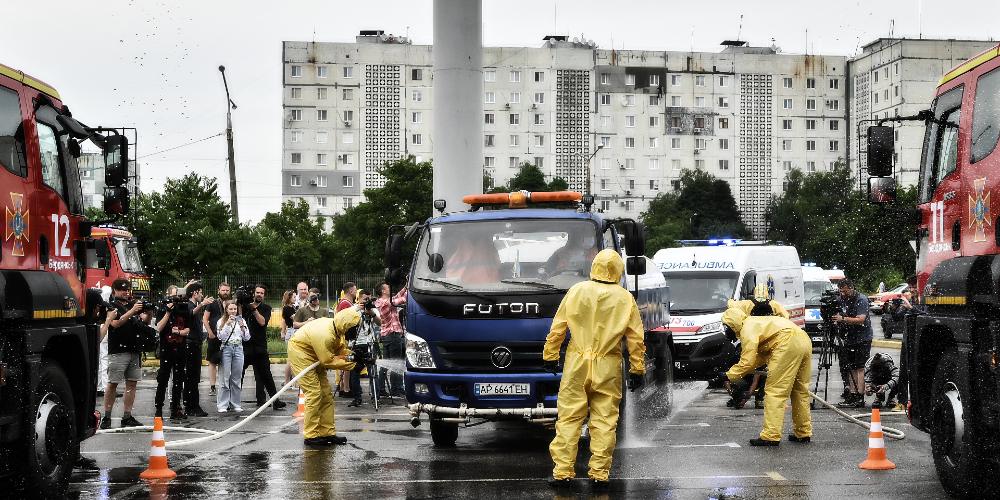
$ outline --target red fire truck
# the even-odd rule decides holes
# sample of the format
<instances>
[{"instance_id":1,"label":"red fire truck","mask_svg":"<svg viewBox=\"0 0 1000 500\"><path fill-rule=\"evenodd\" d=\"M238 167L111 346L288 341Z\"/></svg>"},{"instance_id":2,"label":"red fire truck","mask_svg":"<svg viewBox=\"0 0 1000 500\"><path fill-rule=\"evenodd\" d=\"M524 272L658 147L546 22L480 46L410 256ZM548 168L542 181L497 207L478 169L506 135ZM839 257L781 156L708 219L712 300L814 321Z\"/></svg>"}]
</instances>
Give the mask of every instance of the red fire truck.
<instances>
[{"instance_id":1,"label":"red fire truck","mask_svg":"<svg viewBox=\"0 0 1000 500\"><path fill-rule=\"evenodd\" d=\"M24 489L24 493L52 499L63 495L82 440L95 433L98 416L95 410L97 335L93 309L100 304L99 293L87 292L84 283L91 224L83 218L84 204L76 158L80 155L82 141L90 140L104 150L106 168L105 212L121 215L128 209L127 171L129 142L123 135L86 127L74 118L53 87L22 72L0 65L0 202L3 206L4 229L0 249L0 434L0 476L5 484Z\"/></svg>"},{"instance_id":2,"label":"red fire truck","mask_svg":"<svg viewBox=\"0 0 1000 500\"><path fill-rule=\"evenodd\" d=\"M148 296L150 289L149 277L146 273L138 250L137 242L131 233L124 228L110 225L101 225L91 229L92 248L88 247L88 256L86 260L88 264L85 283L87 288L95 288L99 289L105 286L110 286L113 281L119 278L123 278L131 281L133 296L138 297L144 297Z\"/></svg>"},{"instance_id":3,"label":"red fire truck","mask_svg":"<svg viewBox=\"0 0 1000 500\"><path fill-rule=\"evenodd\" d=\"M991 192L1000 189L1000 46L985 52L956 67L941 79L932 108L917 115L884 121L916 119L926 123L915 219L918 223L916 269L920 304L926 314L908 316L904 335L903 370L907 375L910 401L909 414L914 426L931 434L932 451L940 480L948 492L961 497L996 498L1000 492L1000 393L1000 231L1000 208L993 210ZM892 172L893 130L881 123L868 129L868 173L879 177L869 178L869 198L876 203L894 199Z\"/></svg>"}]
</instances>

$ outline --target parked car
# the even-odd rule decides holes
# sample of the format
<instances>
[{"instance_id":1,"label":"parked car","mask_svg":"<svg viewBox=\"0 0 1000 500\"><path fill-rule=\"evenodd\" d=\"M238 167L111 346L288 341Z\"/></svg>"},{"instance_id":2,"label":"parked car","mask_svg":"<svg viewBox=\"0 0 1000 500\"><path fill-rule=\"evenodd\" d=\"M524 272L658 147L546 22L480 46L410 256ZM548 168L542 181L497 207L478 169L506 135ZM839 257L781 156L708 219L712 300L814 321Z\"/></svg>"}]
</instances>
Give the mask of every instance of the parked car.
<instances>
[{"instance_id":1,"label":"parked car","mask_svg":"<svg viewBox=\"0 0 1000 500\"><path fill-rule=\"evenodd\" d=\"M870 307L870 311L876 314L880 314L884 313L887 305L892 299L903 297L907 290L908 286L906 283L902 283L889 290L884 292L869 295ZM907 293L907 298L910 298Z\"/></svg>"}]
</instances>

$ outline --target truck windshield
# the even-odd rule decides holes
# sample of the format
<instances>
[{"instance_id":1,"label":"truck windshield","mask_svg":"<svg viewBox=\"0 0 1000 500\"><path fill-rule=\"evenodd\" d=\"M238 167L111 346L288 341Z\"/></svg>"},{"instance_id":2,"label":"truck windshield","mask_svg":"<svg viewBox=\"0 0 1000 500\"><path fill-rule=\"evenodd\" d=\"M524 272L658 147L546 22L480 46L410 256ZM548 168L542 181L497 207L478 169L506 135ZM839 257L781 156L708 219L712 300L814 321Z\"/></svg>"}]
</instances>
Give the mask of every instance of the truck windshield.
<instances>
[{"instance_id":1,"label":"truck windshield","mask_svg":"<svg viewBox=\"0 0 1000 500\"><path fill-rule=\"evenodd\" d=\"M805 307L819 307L821 297L824 291L833 291L837 289L830 281L808 281L804 283L805 301Z\"/></svg>"},{"instance_id":2,"label":"truck windshield","mask_svg":"<svg viewBox=\"0 0 1000 500\"><path fill-rule=\"evenodd\" d=\"M596 224L587 220L539 220L535 219L456 222L433 225L425 231L417 247L416 262L410 286L416 290L436 292L456 292L501 293L510 291L540 293L561 292L578 282L589 278L590 264L600 248Z\"/></svg>"},{"instance_id":3,"label":"truck windshield","mask_svg":"<svg viewBox=\"0 0 1000 500\"><path fill-rule=\"evenodd\" d=\"M131 273L144 273L144 269L135 240L131 239L115 238L114 244L117 255L123 271Z\"/></svg>"},{"instance_id":4,"label":"truck windshield","mask_svg":"<svg viewBox=\"0 0 1000 500\"><path fill-rule=\"evenodd\" d=\"M664 272L664 276L669 287L671 300L670 310L671 314L684 315L707 314L721 312L726 309L728 300L733 298L739 276L739 272Z\"/></svg>"}]
</instances>

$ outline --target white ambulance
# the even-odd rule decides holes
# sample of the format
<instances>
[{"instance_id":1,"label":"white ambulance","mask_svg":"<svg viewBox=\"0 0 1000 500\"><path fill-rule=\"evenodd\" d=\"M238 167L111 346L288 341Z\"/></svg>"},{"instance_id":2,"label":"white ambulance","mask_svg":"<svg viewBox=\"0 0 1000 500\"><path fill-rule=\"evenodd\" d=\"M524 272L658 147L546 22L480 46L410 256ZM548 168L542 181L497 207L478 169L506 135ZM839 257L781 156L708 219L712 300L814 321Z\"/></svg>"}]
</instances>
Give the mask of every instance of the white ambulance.
<instances>
[{"instance_id":1,"label":"white ambulance","mask_svg":"<svg viewBox=\"0 0 1000 500\"><path fill-rule=\"evenodd\" d=\"M725 371L739 359L737 347L725 339L721 318L729 299L740 300L752 296L754 287L759 283L766 283L771 297L787 309L793 322L804 327L804 294L802 269L797 251L794 247L736 240L700 240L696 242L682 242L691 246L663 249L656 252L653 259L670 288L670 311L669 326L674 346L675 374L680 377L704 379L712 378Z\"/></svg>"},{"instance_id":2,"label":"white ambulance","mask_svg":"<svg viewBox=\"0 0 1000 500\"><path fill-rule=\"evenodd\" d=\"M829 278L829 271L811 264L804 264L802 270L805 295L805 330L815 346L819 346L823 341L822 318L820 312L820 300L824 292L832 291L836 292L837 288Z\"/></svg>"}]
</instances>

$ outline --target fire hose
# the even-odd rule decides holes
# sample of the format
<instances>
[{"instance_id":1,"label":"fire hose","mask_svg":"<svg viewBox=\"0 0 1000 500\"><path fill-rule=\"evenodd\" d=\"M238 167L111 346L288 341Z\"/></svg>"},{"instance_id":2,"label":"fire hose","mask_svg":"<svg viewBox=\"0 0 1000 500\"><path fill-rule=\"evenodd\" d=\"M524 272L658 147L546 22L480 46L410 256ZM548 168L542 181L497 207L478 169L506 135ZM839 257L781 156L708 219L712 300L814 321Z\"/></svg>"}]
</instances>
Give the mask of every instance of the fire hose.
<instances>
[{"instance_id":1,"label":"fire hose","mask_svg":"<svg viewBox=\"0 0 1000 500\"><path fill-rule=\"evenodd\" d=\"M863 418L870 417L872 413L866 413L851 415L832 404L824 400L811 391L807 393L814 399L823 405L831 409L854 424L870 429L871 423L860 420ZM883 426L882 429L885 436L892 439L901 440L905 438L905 433L898 429L891 427ZM886 416L905 415L905 412L899 411L891 411L889 412L880 412L880 416Z\"/></svg>"}]
</instances>

